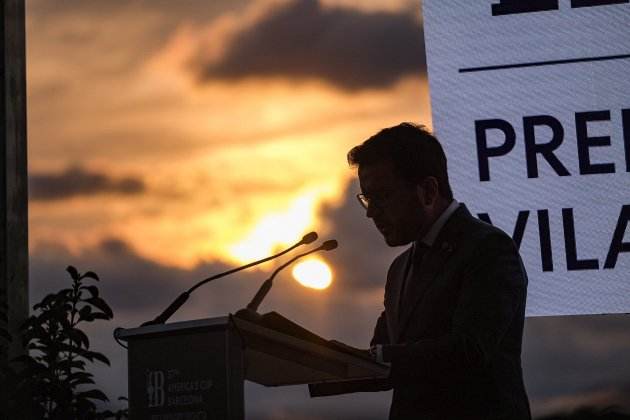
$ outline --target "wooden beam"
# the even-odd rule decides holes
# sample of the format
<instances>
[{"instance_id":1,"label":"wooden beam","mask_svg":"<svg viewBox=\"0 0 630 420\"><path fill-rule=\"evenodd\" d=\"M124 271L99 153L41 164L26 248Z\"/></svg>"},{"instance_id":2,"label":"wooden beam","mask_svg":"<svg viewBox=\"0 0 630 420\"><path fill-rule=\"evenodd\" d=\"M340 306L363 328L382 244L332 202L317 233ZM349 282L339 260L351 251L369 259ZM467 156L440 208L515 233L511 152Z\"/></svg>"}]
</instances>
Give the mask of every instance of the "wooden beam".
<instances>
[{"instance_id":1,"label":"wooden beam","mask_svg":"<svg viewBox=\"0 0 630 420\"><path fill-rule=\"evenodd\" d=\"M16 334L20 325L28 315L28 225L26 101L25 54L25 0L2 0L0 11L0 43L2 54L0 62L0 72L2 80L0 84L0 117L1 121L0 134L0 296L7 305L8 331L15 337L6 355L2 355L6 360L23 352Z\"/></svg>"}]
</instances>

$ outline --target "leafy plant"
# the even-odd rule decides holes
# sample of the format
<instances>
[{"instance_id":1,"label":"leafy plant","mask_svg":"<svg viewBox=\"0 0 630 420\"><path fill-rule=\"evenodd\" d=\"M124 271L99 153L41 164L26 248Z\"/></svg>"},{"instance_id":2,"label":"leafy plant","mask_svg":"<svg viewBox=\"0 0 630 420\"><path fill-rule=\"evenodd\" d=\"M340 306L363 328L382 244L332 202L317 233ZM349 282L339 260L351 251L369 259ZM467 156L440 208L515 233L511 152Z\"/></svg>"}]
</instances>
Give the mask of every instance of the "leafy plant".
<instances>
[{"instance_id":1,"label":"leafy plant","mask_svg":"<svg viewBox=\"0 0 630 420\"><path fill-rule=\"evenodd\" d=\"M124 418L124 412L113 413L109 411L98 412L96 402L108 401L107 396L100 390L94 387L93 375L87 369L88 363L99 362L109 365L109 361L106 356L98 352L90 350L90 341L81 328L84 324L100 320L109 320L113 318L113 312L104 299L100 297L98 286L85 284L89 281L99 281L97 274L89 271L81 275L73 266L68 266L67 271L72 279L72 286L48 295L33 307L35 313L29 317L22 327L22 339L29 353L13 360L21 365L17 372L10 375L10 382L14 382L14 391L8 398L11 412L29 412L31 418L52 420Z\"/></svg>"}]
</instances>

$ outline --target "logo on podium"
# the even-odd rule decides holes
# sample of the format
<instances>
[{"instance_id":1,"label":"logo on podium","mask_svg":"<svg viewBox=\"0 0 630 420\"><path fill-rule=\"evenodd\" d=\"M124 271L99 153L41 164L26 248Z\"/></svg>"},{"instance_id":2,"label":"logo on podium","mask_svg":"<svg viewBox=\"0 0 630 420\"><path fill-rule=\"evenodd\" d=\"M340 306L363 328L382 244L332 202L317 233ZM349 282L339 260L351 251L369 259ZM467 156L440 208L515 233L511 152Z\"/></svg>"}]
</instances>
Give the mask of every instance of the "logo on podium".
<instances>
[{"instance_id":1,"label":"logo on podium","mask_svg":"<svg viewBox=\"0 0 630 420\"><path fill-rule=\"evenodd\" d=\"M148 407L152 408L164 406L165 400L165 394L164 387L165 379L164 372L160 370L154 371L148 371L147 376L147 387Z\"/></svg>"}]
</instances>

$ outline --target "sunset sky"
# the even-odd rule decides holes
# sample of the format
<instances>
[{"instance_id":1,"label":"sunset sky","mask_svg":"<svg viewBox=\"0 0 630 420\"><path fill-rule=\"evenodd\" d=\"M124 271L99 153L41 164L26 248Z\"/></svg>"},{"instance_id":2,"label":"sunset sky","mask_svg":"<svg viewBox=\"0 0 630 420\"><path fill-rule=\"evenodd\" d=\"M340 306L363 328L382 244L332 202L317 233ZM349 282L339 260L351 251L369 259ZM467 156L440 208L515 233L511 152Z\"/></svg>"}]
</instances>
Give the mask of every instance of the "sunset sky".
<instances>
[{"instance_id":1,"label":"sunset sky","mask_svg":"<svg viewBox=\"0 0 630 420\"><path fill-rule=\"evenodd\" d=\"M382 305L385 272L391 259L403 249L388 249L353 197L358 192L354 171L347 166L345 152L380 129L407 120L431 126L420 3L414 0L186 0L177 2L162 0L27 0L27 43L30 281L32 303L68 281L63 270L70 263L81 271L94 270L102 277L101 290L114 309L115 320L92 329L92 345L112 358L112 368L97 368L97 379L113 400L126 393L126 353L114 343L110 333L116 326L133 327L155 316L182 291L206 276L269 254L298 240L306 231L317 230L322 238L338 238L341 248L321 257L332 269L332 284L323 290L305 288L291 278L290 269L279 278L261 310L275 310L323 336L365 348ZM623 316L528 319L523 360L529 394L535 414L571 409L579 404L620 404L630 396L630 322ZM246 394L248 418L273 419L385 418L391 393L358 395L310 400L304 387L270 389L248 384ZM172 320L219 316L242 308L275 265L270 264L201 288Z\"/></svg>"}]
</instances>

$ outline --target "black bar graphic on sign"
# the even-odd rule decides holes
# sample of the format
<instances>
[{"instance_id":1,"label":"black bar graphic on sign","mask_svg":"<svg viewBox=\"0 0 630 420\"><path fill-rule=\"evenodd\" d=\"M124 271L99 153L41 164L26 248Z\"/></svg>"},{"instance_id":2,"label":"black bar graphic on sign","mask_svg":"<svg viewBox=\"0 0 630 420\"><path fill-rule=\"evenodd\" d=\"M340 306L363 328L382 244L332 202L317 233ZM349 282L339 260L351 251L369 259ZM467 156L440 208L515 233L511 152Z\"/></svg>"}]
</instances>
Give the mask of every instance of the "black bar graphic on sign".
<instances>
[{"instance_id":1,"label":"black bar graphic on sign","mask_svg":"<svg viewBox=\"0 0 630 420\"><path fill-rule=\"evenodd\" d=\"M492 4L492 15L497 16L513 14L536 12L541 11L554 10L558 10L558 0L531 0L527 1L519 0L502 0L497 4Z\"/></svg>"},{"instance_id":2,"label":"black bar graphic on sign","mask_svg":"<svg viewBox=\"0 0 630 420\"><path fill-rule=\"evenodd\" d=\"M609 5L618 4L630 3L630 0L571 0L571 7L574 8L586 7L597 6Z\"/></svg>"},{"instance_id":3,"label":"black bar graphic on sign","mask_svg":"<svg viewBox=\"0 0 630 420\"><path fill-rule=\"evenodd\" d=\"M613 55L607 56L589 57L569 59L532 62L517 63L500 65L495 65L476 67L461 68L458 72L464 73L488 71L517 68L546 66L553 65L587 62L605 61L624 59L630 59L630 54L624 54L622 55Z\"/></svg>"}]
</instances>

